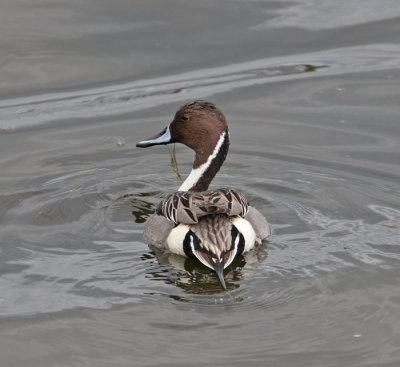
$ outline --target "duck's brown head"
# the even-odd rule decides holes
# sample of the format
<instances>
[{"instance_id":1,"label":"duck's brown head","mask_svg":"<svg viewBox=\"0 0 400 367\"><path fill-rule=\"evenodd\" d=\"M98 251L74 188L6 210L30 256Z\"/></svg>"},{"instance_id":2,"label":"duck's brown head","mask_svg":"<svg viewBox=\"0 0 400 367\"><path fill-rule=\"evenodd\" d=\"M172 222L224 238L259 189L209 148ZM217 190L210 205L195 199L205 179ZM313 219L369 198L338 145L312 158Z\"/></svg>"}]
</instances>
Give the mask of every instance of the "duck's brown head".
<instances>
[{"instance_id":1,"label":"duck's brown head","mask_svg":"<svg viewBox=\"0 0 400 367\"><path fill-rule=\"evenodd\" d=\"M184 144L194 150L196 154L202 156L206 159L214 150L222 133L229 131L224 114L213 103L200 100L185 104L177 111L173 120L170 125L157 135L139 142L136 147L147 147L155 145L167 144L177 142ZM201 164L205 162L195 162Z\"/></svg>"},{"instance_id":2,"label":"duck's brown head","mask_svg":"<svg viewBox=\"0 0 400 367\"><path fill-rule=\"evenodd\" d=\"M177 142L184 144L195 151L196 157L193 166L194 169L201 167L205 168L201 182L196 186L191 186L191 189L204 189L209 184L223 162L226 156L229 145L229 139L228 128L224 114L212 103L200 100L185 104L177 111L173 120L168 127L164 129L157 135L139 142L136 147L146 147Z\"/></svg>"},{"instance_id":3,"label":"duck's brown head","mask_svg":"<svg viewBox=\"0 0 400 367\"><path fill-rule=\"evenodd\" d=\"M217 144L220 137L223 132L228 130L228 128L224 114L212 103L203 101L196 101L183 105L177 112L170 126L171 135L177 142L181 142L194 150L198 154L211 154Z\"/></svg>"}]
</instances>

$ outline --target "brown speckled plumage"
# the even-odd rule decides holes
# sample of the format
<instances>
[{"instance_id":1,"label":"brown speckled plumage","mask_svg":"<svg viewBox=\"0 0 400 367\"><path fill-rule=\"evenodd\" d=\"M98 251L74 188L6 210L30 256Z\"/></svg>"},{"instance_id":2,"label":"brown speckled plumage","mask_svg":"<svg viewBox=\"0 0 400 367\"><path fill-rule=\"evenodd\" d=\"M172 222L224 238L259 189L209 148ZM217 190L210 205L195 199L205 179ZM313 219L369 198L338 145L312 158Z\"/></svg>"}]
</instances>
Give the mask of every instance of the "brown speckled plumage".
<instances>
[{"instance_id":1,"label":"brown speckled plumage","mask_svg":"<svg viewBox=\"0 0 400 367\"><path fill-rule=\"evenodd\" d=\"M213 215L205 217L196 224L191 226L191 230L199 240L197 247L195 247L194 252L195 256L204 264L209 267L214 262L220 262L224 268L230 265L237 253L237 248L239 244L239 238L236 242L236 236L240 236L237 230L233 230L233 225L230 219L226 215L220 214L222 215Z\"/></svg>"},{"instance_id":2,"label":"brown speckled plumage","mask_svg":"<svg viewBox=\"0 0 400 367\"><path fill-rule=\"evenodd\" d=\"M248 204L247 200L239 191L231 189L225 188L223 189L211 190L199 193L190 191L186 192L177 192L170 194L160 202L156 209L156 213L165 217L175 223L190 224L197 224L200 218L208 215L223 214L229 217L234 216L239 216L243 217L247 214L248 208Z\"/></svg>"}]
</instances>

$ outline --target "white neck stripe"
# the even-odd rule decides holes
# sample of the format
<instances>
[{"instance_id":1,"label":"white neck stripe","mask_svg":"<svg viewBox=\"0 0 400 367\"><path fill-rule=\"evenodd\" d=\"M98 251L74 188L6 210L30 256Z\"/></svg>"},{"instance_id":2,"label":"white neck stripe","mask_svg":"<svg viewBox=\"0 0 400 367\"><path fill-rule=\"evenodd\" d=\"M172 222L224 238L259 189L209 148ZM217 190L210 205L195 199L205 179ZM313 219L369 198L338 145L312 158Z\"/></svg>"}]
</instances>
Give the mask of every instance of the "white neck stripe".
<instances>
[{"instance_id":1,"label":"white neck stripe","mask_svg":"<svg viewBox=\"0 0 400 367\"><path fill-rule=\"evenodd\" d=\"M194 187L207 169L208 169L212 162L219 152L222 145L225 139L225 134L226 136L225 130L220 136L216 146L215 147L213 152L208 158L206 162L197 168L196 169L192 169L191 172L187 178L182 184L178 190L179 191L187 191Z\"/></svg>"}]
</instances>

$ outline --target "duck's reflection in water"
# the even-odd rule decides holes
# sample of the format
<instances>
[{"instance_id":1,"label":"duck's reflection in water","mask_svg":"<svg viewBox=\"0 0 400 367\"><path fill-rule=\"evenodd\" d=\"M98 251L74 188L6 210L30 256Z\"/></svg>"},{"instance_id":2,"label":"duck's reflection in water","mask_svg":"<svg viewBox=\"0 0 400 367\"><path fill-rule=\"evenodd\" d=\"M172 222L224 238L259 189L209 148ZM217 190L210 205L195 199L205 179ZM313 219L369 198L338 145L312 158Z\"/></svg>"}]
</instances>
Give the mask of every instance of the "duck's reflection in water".
<instances>
[{"instance_id":1,"label":"duck's reflection in water","mask_svg":"<svg viewBox=\"0 0 400 367\"><path fill-rule=\"evenodd\" d=\"M174 284L190 294L201 294L208 295L212 294L223 293L224 291L216 273L203 265L198 261L194 259L174 254L163 248L158 247L154 245L149 245L151 252L142 258L148 261L150 256L157 260L161 267L149 269L148 276L157 280L162 280L170 284ZM230 291L239 288L242 280L244 276L243 271L246 266L253 266L263 261L267 258L266 244L262 244L251 251L241 256L237 257L229 267L224 271L227 290ZM167 265L170 269L165 269Z\"/></svg>"}]
</instances>

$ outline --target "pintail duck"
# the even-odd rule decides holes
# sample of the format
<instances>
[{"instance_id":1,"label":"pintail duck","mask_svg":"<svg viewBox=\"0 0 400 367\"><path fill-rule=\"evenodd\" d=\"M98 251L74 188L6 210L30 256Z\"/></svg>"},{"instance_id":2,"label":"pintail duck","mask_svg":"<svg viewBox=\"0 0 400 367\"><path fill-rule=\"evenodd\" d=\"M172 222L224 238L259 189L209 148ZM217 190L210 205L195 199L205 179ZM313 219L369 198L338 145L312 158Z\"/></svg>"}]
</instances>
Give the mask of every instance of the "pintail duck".
<instances>
[{"instance_id":1,"label":"pintail duck","mask_svg":"<svg viewBox=\"0 0 400 367\"><path fill-rule=\"evenodd\" d=\"M139 142L136 146L145 148L150 146L180 142L194 150L196 154L191 173L176 192L168 195L158 205L155 213L149 219L145 232L145 237L150 243L162 245L173 253L198 259L202 263L216 272L224 289L226 289L223 273L224 269L230 265L235 257L250 250L270 234L268 223L261 213L249 205L245 197L236 190L227 188L214 190L208 190L209 185L225 160L229 146L229 134L225 116L213 103L202 101L196 101L183 105L176 113L173 121L158 135Z\"/></svg>"}]
</instances>

